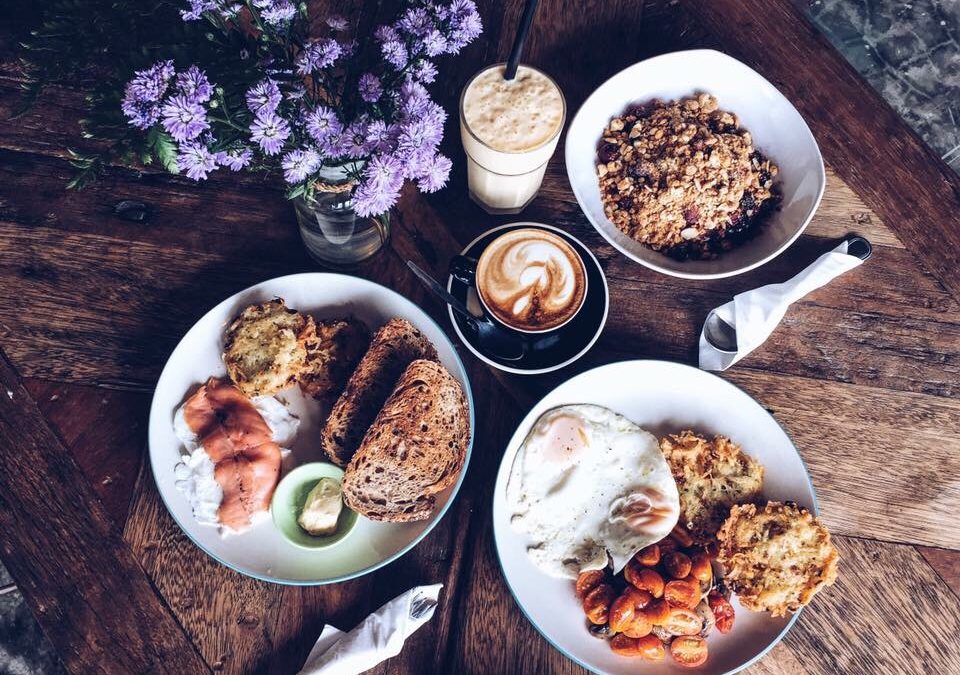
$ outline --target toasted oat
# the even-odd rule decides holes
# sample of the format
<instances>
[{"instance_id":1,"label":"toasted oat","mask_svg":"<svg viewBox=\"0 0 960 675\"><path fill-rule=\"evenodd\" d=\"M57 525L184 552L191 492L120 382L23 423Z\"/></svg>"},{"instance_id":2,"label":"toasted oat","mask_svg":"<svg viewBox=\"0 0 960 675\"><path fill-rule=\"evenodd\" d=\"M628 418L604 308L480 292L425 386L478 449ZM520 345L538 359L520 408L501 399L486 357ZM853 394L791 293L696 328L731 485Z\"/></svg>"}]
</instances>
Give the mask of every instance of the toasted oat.
<instances>
[{"instance_id":1,"label":"toasted oat","mask_svg":"<svg viewBox=\"0 0 960 675\"><path fill-rule=\"evenodd\" d=\"M772 616L783 616L807 604L817 592L836 580L839 554L831 542L828 530L808 511L791 504L771 502L761 509L752 504L734 507L718 533L719 547L718 561L725 569L724 580L738 596L742 606L755 611L769 611Z\"/></svg>"},{"instance_id":2,"label":"toasted oat","mask_svg":"<svg viewBox=\"0 0 960 675\"><path fill-rule=\"evenodd\" d=\"M762 489L763 467L743 452L739 446L726 437L717 436L711 441L688 430L660 439L660 448L670 466L680 494L680 515L679 524L686 528L697 542L706 543L712 539L734 505L758 499Z\"/></svg>"},{"instance_id":3,"label":"toasted oat","mask_svg":"<svg viewBox=\"0 0 960 675\"><path fill-rule=\"evenodd\" d=\"M740 127L736 115L718 109L717 99L706 93L694 97L666 103L657 101L629 108L623 115L613 118L605 129L598 150L597 172L606 216L624 233L643 244L678 259L712 258L756 233L766 216L777 204L774 182L779 168L754 148L750 133Z\"/></svg>"}]
</instances>

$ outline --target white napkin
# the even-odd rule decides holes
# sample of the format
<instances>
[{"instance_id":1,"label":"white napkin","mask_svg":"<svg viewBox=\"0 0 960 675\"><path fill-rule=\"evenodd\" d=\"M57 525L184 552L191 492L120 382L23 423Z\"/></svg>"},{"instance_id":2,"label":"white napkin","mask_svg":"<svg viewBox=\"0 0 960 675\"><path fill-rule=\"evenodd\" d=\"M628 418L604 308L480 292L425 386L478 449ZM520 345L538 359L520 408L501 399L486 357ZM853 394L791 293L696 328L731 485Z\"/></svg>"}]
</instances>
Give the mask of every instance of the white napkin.
<instances>
[{"instance_id":1,"label":"white napkin","mask_svg":"<svg viewBox=\"0 0 960 675\"><path fill-rule=\"evenodd\" d=\"M701 369L717 371L726 370L763 343L781 321L789 305L844 273L862 264L863 260L847 253L848 241L844 241L834 249L824 254L801 272L786 282L768 285L736 295L733 300L717 308L716 312L722 320L735 328L737 340L737 353L722 352L713 347L705 338L706 323L702 329L699 344L699 364Z\"/></svg>"},{"instance_id":2,"label":"white napkin","mask_svg":"<svg viewBox=\"0 0 960 675\"><path fill-rule=\"evenodd\" d=\"M355 675L367 671L388 658L399 654L407 638L433 617L442 584L415 587L385 604L347 634L327 624L298 675Z\"/></svg>"}]
</instances>

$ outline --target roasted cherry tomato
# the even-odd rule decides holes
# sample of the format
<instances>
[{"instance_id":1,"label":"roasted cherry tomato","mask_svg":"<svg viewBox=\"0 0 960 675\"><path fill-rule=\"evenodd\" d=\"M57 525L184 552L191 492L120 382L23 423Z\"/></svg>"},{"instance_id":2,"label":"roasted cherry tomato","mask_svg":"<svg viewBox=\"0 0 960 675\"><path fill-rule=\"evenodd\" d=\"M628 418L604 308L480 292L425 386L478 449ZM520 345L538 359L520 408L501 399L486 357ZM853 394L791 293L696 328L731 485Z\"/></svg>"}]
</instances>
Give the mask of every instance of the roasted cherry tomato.
<instances>
[{"instance_id":1,"label":"roasted cherry tomato","mask_svg":"<svg viewBox=\"0 0 960 675\"><path fill-rule=\"evenodd\" d=\"M660 562L661 556L660 549L657 544L653 544L646 547L637 553L634 558L641 566L650 567L656 566Z\"/></svg>"},{"instance_id":2,"label":"roasted cherry tomato","mask_svg":"<svg viewBox=\"0 0 960 675\"><path fill-rule=\"evenodd\" d=\"M707 598L709 606L714 615L717 629L722 633L727 633L733 628L735 613L731 604L723 595L716 591L711 591Z\"/></svg>"},{"instance_id":3,"label":"roasted cherry tomato","mask_svg":"<svg viewBox=\"0 0 960 675\"><path fill-rule=\"evenodd\" d=\"M612 603L609 614L609 622L611 630L615 632L625 632L643 608L650 604L653 599L649 593L628 585L622 594Z\"/></svg>"},{"instance_id":4,"label":"roasted cherry tomato","mask_svg":"<svg viewBox=\"0 0 960 675\"><path fill-rule=\"evenodd\" d=\"M587 593L583 601L583 608L588 620L595 624L603 624L607 623L610 609L615 597L615 592L612 586L605 584L600 584Z\"/></svg>"},{"instance_id":5,"label":"roasted cherry tomato","mask_svg":"<svg viewBox=\"0 0 960 675\"><path fill-rule=\"evenodd\" d=\"M597 586L605 580L606 575L604 570L593 570L582 572L578 577L575 586L575 591L577 596L581 601L586 597L587 593Z\"/></svg>"},{"instance_id":6,"label":"roasted cherry tomato","mask_svg":"<svg viewBox=\"0 0 960 675\"><path fill-rule=\"evenodd\" d=\"M624 575L627 581L638 589L648 591L654 598L659 598L663 596L664 582L663 577L653 569L642 567L632 559L627 565L624 571Z\"/></svg>"},{"instance_id":7,"label":"roasted cherry tomato","mask_svg":"<svg viewBox=\"0 0 960 675\"><path fill-rule=\"evenodd\" d=\"M610 648L616 653L623 656L635 657L640 655L638 647L638 639L629 637L622 634L616 634L610 641Z\"/></svg>"},{"instance_id":8,"label":"roasted cherry tomato","mask_svg":"<svg viewBox=\"0 0 960 675\"><path fill-rule=\"evenodd\" d=\"M707 644L705 640L699 637L691 636L681 636L676 638L671 642L670 647L671 654L673 658L679 665L692 668L700 666L707 660L708 654Z\"/></svg>"},{"instance_id":9,"label":"roasted cherry tomato","mask_svg":"<svg viewBox=\"0 0 960 675\"><path fill-rule=\"evenodd\" d=\"M685 553L677 551L668 554L663 557L663 566L667 573L674 579L684 579L690 574L692 565L691 560Z\"/></svg>"},{"instance_id":10,"label":"roasted cherry tomato","mask_svg":"<svg viewBox=\"0 0 960 675\"><path fill-rule=\"evenodd\" d=\"M662 661L665 657L665 648L662 642L655 635L649 635L644 637L639 638L637 647L639 654L643 659L651 661Z\"/></svg>"},{"instance_id":11,"label":"roasted cherry tomato","mask_svg":"<svg viewBox=\"0 0 960 675\"><path fill-rule=\"evenodd\" d=\"M699 552L691 555L691 574L699 581L707 585L711 583L713 575L712 566L709 558L704 552Z\"/></svg>"},{"instance_id":12,"label":"roasted cherry tomato","mask_svg":"<svg viewBox=\"0 0 960 675\"><path fill-rule=\"evenodd\" d=\"M679 550L680 546L676 540L668 536L657 543L661 557L661 558L669 553Z\"/></svg>"},{"instance_id":13,"label":"roasted cherry tomato","mask_svg":"<svg viewBox=\"0 0 960 675\"><path fill-rule=\"evenodd\" d=\"M649 621L641 609L634 614L633 618L629 624L624 628L622 632L629 637L636 638L641 638L647 636L652 632L653 626Z\"/></svg>"},{"instance_id":14,"label":"roasted cherry tomato","mask_svg":"<svg viewBox=\"0 0 960 675\"><path fill-rule=\"evenodd\" d=\"M658 600L653 602L642 610L643 614L652 625L656 626L661 625L669 619L671 610L669 604L663 600Z\"/></svg>"},{"instance_id":15,"label":"roasted cherry tomato","mask_svg":"<svg viewBox=\"0 0 960 675\"><path fill-rule=\"evenodd\" d=\"M670 633L676 635L696 635L702 630L704 622L698 614L692 610L684 607L670 607L669 611L669 615L662 624L663 628Z\"/></svg>"},{"instance_id":16,"label":"roasted cherry tomato","mask_svg":"<svg viewBox=\"0 0 960 675\"><path fill-rule=\"evenodd\" d=\"M699 582L691 576L686 579L669 581L665 586L664 593L664 599L672 605L693 609L699 604L701 597Z\"/></svg>"}]
</instances>

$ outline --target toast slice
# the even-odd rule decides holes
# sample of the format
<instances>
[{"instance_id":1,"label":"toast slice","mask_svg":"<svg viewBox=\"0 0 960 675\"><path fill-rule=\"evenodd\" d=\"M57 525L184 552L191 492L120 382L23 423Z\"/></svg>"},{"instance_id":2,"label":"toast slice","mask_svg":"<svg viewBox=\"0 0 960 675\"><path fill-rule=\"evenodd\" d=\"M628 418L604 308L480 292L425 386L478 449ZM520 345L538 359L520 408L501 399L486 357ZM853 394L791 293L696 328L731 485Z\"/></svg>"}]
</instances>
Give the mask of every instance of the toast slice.
<instances>
[{"instance_id":1,"label":"toast slice","mask_svg":"<svg viewBox=\"0 0 960 675\"><path fill-rule=\"evenodd\" d=\"M470 434L468 405L460 384L442 365L433 361L415 360L406 368L392 393L366 434L346 469L342 483L344 500L351 509L374 521L405 522L426 519L431 515L437 494L451 486L457 479L464 465Z\"/></svg>"},{"instance_id":2,"label":"toast slice","mask_svg":"<svg viewBox=\"0 0 960 675\"><path fill-rule=\"evenodd\" d=\"M246 307L231 323L226 331L223 359L229 376L235 385L248 396L271 395L295 383L307 360L307 344L315 338L315 325L312 317L287 307L281 297L271 301Z\"/></svg>"},{"instance_id":3,"label":"toast slice","mask_svg":"<svg viewBox=\"0 0 960 675\"><path fill-rule=\"evenodd\" d=\"M331 405L343 391L349 378L369 344L371 335L365 324L358 320L350 318L319 321L316 324L316 339L308 343L306 365L298 379L301 390L307 395Z\"/></svg>"},{"instance_id":4,"label":"toast slice","mask_svg":"<svg viewBox=\"0 0 960 675\"><path fill-rule=\"evenodd\" d=\"M341 467L346 466L403 372L411 362L417 359L437 360L438 356L434 347L422 333L406 320L396 318L389 321L376 332L368 349L347 382L346 388L335 403L321 435L322 448L331 461Z\"/></svg>"}]
</instances>

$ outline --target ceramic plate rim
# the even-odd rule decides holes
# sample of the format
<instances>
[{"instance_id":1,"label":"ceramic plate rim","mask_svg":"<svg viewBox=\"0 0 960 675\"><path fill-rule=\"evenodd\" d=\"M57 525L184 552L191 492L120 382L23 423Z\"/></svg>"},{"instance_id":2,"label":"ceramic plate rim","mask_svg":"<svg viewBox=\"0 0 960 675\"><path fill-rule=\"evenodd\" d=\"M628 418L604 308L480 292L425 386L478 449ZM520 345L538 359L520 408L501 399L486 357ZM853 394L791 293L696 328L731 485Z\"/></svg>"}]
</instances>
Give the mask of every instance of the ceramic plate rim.
<instances>
[{"instance_id":1,"label":"ceramic plate rim","mask_svg":"<svg viewBox=\"0 0 960 675\"><path fill-rule=\"evenodd\" d=\"M826 173L821 151L817 142L805 120L790 100L785 97L773 84L757 71L726 53L711 49L692 49L666 53L638 61L614 74L593 90L578 109L567 129L564 146L564 159L568 181L580 208L589 222L613 248L633 261L657 272L678 278L697 280L721 279L742 274L757 268L779 256L797 240L807 227L819 208L826 189ZM709 55L733 62L746 69L778 93L800 120L802 130L811 142L818 161L817 184L817 195L808 213L794 233L773 252L753 262L733 270L722 272L704 273L684 272L665 267L655 262L643 259L620 246L601 224L597 223L591 213L584 208L585 198L577 182L570 175L572 149L567 140L587 105L613 80L632 69L661 60L679 60L694 55ZM607 221L607 226L616 227Z\"/></svg>"},{"instance_id":2,"label":"ceramic plate rim","mask_svg":"<svg viewBox=\"0 0 960 675\"><path fill-rule=\"evenodd\" d=\"M148 423L148 434L147 447L152 477L156 489L167 512L179 528L195 546L218 563L242 575L270 583L292 586L319 586L339 583L367 575L395 561L416 547L440 522L454 502L467 475L476 433L475 416L475 405L469 373L453 343L437 321L407 298L396 291L376 282L360 277L332 272L302 272L272 278L253 284L234 293L212 307L191 326L173 349L159 376L151 401ZM464 377L471 433L461 473L453 487L449 498L421 533L408 544L379 562L355 572L322 580L292 580L242 569L215 554L195 538L183 525L170 507L156 480L155 456L150 444L150 428L154 415L160 415L158 395L159 385L166 375L173 354L207 316L243 295L263 286L283 281L288 282L298 278L315 276L336 277L347 277L355 282L369 284L393 296L414 309L433 324L448 343Z\"/></svg>"},{"instance_id":3,"label":"ceramic plate rim","mask_svg":"<svg viewBox=\"0 0 960 675\"><path fill-rule=\"evenodd\" d=\"M712 377L744 394L760 406L765 414L779 427L793 447L803 467L812 498L811 509L815 516L819 516L820 509L814 485L806 463L786 429L752 396L741 387L715 374L683 363L660 359L626 359L605 364L586 370L560 383L548 392L534 404L520 422L507 444L495 478L495 489L490 502L491 518L497 497L496 487L503 464L507 459L507 451L518 431L528 426L527 421L535 409L557 389L566 385L573 380L587 375L601 369L637 363L642 364L661 364L692 370ZM591 672L607 675L604 671L599 670L570 653L545 633L520 602L504 566L494 522L494 548L501 574L515 604L529 623L533 626L539 635L566 658ZM746 662L731 670L725 671L724 675L733 675L757 663L781 642L799 618L804 607L793 614L781 631L776 635L764 649Z\"/></svg>"},{"instance_id":4,"label":"ceramic plate rim","mask_svg":"<svg viewBox=\"0 0 960 675\"><path fill-rule=\"evenodd\" d=\"M468 243L461 251L459 255L463 255L480 240L492 233L506 228L527 225L547 229L561 234L575 241L586 251L601 273L605 295L604 310L602 318L594 335L581 351L570 358L558 364L538 369L523 369L501 364L492 360L478 350L473 345L463 334L455 318L453 309L448 305L447 312L452 325L459 339L474 355L485 363L501 371L523 375L533 375L549 373L564 367L580 359L590 350L600 337L606 324L609 312L610 298L609 285L603 268L590 248L574 235L558 227L542 223L530 221L518 221L497 226L484 231ZM452 293L453 277L448 272L446 290Z\"/></svg>"}]
</instances>

